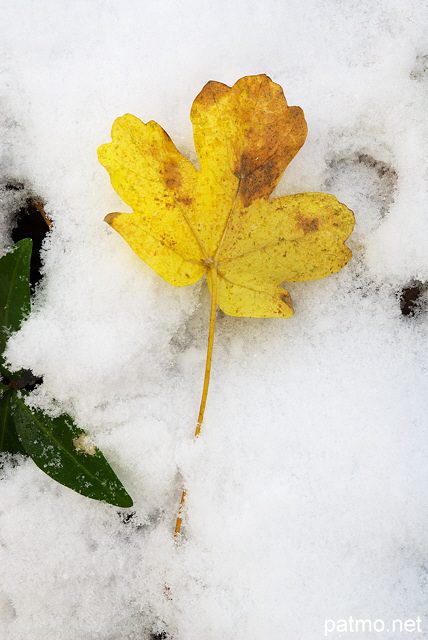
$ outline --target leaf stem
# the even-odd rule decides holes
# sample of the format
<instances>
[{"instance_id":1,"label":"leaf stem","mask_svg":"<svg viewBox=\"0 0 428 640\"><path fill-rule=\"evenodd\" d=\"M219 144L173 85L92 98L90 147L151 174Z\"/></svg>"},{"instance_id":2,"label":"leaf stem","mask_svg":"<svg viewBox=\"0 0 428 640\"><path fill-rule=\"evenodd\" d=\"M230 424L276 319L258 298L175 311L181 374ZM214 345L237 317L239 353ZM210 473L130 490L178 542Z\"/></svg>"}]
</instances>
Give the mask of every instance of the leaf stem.
<instances>
[{"instance_id":1,"label":"leaf stem","mask_svg":"<svg viewBox=\"0 0 428 640\"><path fill-rule=\"evenodd\" d=\"M206 359L204 380L200 405L197 423L194 435L195 440L199 437L204 417L208 393L210 378L216 321L217 301L217 273L216 264L210 268L211 284L211 303L209 327ZM186 490L183 490L177 516L174 535L175 542L178 542L180 534L186 497Z\"/></svg>"},{"instance_id":2,"label":"leaf stem","mask_svg":"<svg viewBox=\"0 0 428 640\"><path fill-rule=\"evenodd\" d=\"M215 330L217 303L217 271L215 267L211 267L210 271L212 287L212 291L209 327L204 381L200 406L197 424L195 431L195 439L200 435L202 422L203 422L208 392L210 377Z\"/></svg>"}]
</instances>

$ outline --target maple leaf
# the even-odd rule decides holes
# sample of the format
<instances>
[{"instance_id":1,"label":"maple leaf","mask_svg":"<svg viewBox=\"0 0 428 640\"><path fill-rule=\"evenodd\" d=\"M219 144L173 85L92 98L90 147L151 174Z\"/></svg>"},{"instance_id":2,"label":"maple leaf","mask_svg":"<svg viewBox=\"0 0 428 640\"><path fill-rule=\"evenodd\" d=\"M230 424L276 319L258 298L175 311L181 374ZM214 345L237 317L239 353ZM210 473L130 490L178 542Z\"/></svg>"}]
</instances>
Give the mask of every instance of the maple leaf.
<instances>
[{"instance_id":1,"label":"maple leaf","mask_svg":"<svg viewBox=\"0 0 428 640\"><path fill-rule=\"evenodd\" d=\"M138 255L167 281L176 286L191 285L207 273L209 288L213 290L213 279L217 280L217 304L227 314L237 316L268 317L290 317L293 313L290 297L280 283L321 278L342 269L352 254L343 243L353 230L353 213L330 194L308 193L269 199L288 164L306 140L307 128L302 109L288 106L282 89L265 75L242 77L232 88L218 82L208 82L194 101L191 113L195 143L201 167L199 171L176 148L166 132L155 122L144 123L129 113L115 120L112 131L113 142L99 147L99 158L110 174L113 187L124 201L133 208L134 213L109 214L107 220L124 238Z\"/></svg>"},{"instance_id":2,"label":"maple leaf","mask_svg":"<svg viewBox=\"0 0 428 640\"><path fill-rule=\"evenodd\" d=\"M112 142L101 146L98 152L100 161L109 172L114 189L134 212L109 214L105 219L128 243L135 252L162 277L175 286L190 285L206 275L212 297L210 327L204 385L196 435L199 435L205 407L211 363L215 318L217 305L227 314L235 316L289 318L293 313L291 298L281 283L321 278L340 270L352 256L345 242L354 227L353 213L332 195L321 193L306 193L276 198L269 198L285 169L304 143L308 128L301 108L288 106L281 87L264 74L240 78L233 87L214 81L208 82L194 101L191 112L195 144L200 164L200 171L177 150L167 133L155 122L144 123L130 113L115 120L112 130Z\"/></svg>"}]
</instances>

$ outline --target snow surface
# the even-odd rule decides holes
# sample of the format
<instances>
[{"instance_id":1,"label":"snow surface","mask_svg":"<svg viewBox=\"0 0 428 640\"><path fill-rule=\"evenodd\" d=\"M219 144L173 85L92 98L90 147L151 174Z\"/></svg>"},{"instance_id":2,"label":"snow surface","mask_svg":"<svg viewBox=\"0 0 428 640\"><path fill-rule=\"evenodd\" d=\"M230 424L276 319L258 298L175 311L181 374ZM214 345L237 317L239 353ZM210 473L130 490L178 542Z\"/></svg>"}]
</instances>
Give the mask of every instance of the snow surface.
<instances>
[{"instance_id":1,"label":"snow surface","mask_svg":"<svg viewBox=\"0 0 428 640\"><path fill-rule=\"evenodd\" d=\"M125 511L81 497L49 479L30 461L5 468L0 511L2 640L143 640L163 631L173 640L314 640L324 637L324 619L414 619L421 616L421 632L358 634L362 638L427 638L427 405L426 314L405 318L400 313L399 292L413 280L428 281L427 180L428 6L426 0L263 0L163 0L153 1L12 0L0 8L0 129L2 149L0 183L14 180L42 199L56 227L45 244L43 282L37 292L31 317L9 343L9 361L45 378L34 399L42 408L66 411L97 441L135 500L134 508ZM188 158L195 159L188 113L194 97L210 78L232 85L240 76L265 72L283 87L290 105L302 105L309 125L308 140L285 174L277 194L330 190L355 211L357 226L349 242L355 257L341 272L324 280L290 286L297 314L290 320L219 318L210 391L203 434L195 444L192 438L202 382L209 303L205 284L180 289L169 286L138 259L102 219L108 211L125 210L96 157L97 146L108 141L112 120L126 112L161 123ZM188 489L184 544L174 549L172 531L183 481ZM10 245L11 214L18 204L3 192L1 226L3 249ZM328 637L357 637L350 632Z\"/></svg>"}]
</instances>

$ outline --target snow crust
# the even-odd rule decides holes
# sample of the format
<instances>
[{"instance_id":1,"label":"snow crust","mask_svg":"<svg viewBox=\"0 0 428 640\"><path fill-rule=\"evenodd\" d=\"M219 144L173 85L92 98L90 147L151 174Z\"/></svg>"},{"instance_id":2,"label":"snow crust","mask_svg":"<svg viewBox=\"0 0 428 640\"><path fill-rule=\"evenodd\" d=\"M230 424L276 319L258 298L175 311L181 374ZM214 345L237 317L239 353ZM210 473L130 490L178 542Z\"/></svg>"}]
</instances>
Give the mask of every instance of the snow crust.
<instances>
[{"instance_id":1,"label":"snow crust","mask_svg":"<svg viewBox=\"0 0 428 640\"><path fill-rule=\"evenodd\" d=\"M426 1L281 0L149 1L16 0L1 7L0 126L1 141L0 182L23 183L25 192L38 194L55 226L44 248L44 279L37 292L30 318L9 342L9 361L44 377L33 401L48 411L68 411L99 445L135 500L134 509L122 510L86 499L54 483L29 461L4 468L0 517L2 584L0 594L0 637L9 640L143 640L165 632L173 640L313 640L324 636L324 619L422 619L421 632L405 636L428 638L427 598L427 340L426 313L406 318L400 313L399 292L412 281L428 282L427 181L428 6ZM357 224L349 243L355 257L341 272L325 280L289 285L297 314L290 320L262 320L219 317L211 385L203 433L196 443L192 439L202 382L209 306L205 283L177 290L156 276L102 220L107 212L125 209L96 158L96 147L108 141L112 120L126 112L161 123L185 155L195 161L189 112L193 98L210 78L232 85L240 76L264 72L282 85L289 104L303 107L310 128L307 142L286 172L277 194L330 191L354 210ZM0 191L2 249L9 247L13 213L20 196ZM171 535L183 482L188 490L184 543L177 549ZM384 632L381 638L403 638L401 634Z\"/></svg>"}]
</instances>

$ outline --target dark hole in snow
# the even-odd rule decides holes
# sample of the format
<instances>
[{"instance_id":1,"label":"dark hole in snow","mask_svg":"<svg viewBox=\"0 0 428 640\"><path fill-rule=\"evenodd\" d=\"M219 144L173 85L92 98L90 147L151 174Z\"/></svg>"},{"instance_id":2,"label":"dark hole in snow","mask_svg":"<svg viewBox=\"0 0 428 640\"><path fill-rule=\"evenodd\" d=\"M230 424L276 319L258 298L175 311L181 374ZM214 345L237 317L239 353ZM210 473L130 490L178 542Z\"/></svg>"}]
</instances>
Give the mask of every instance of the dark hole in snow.
<instances>
[{"instance_id":1,"label":"dark hole in snow","mask_svg":"<svg viewBox=\"0 0 428 640\"><path fill-rule=\"evenodd\" d=\"M22 191L25 189L25 185L22 183L17 183L7 182L3 187L5 191Z\"/></svg>"},{"instance_id":2,"label":"dark hole in snow","mask_svg":"<svg viewBox=\"0 0 428 640\"><path fill-rule=\"evenodd\" d=\"M136 512L134 511L128 512L118 511L117 513L121 520L123 524L128 524L136 516Z\"/></svg>"},{"instance_id":3,"label":"dark hole in snow","mask_svg":"<svg viewBox=\"0 0 428 640\"><path fill-rule=\"evenodd\" d=\"M401 313L405 316L414 317L427 310L428 306L428 282L423 283L415 279L402 289L399 297Z\"/></svg>"},{"instance_id":4,"label":"dark hole in snow","mask_svg":"<svg viewBox=\"0 0 428 640\"><path fill-rule=\"evenodd\" d=\"M168 637L167 633L164 631L160 632L162 633L151 634L150 639L151 640L166 640Z\"/></svg>"},{"instance_id":5,"label":"dark hole in snow","mask_svg":"<svg viewBox=\"0 0 428 640\"><path fill-rule=\"evenodd\" d=\"M34 376L31 370L24 370L20 372L20 377L17 379L10 379L5 376L0 376L1 384L10 385L14 388L19 389L27 391L32 391L39 385L43 382L43 378Z\"/></svg>"},{"instance_id":6,"label":"dark hole in snow","mask_svg":"<svg viewBox=\"0 0 428 640\"><path fill-rule=\"evenodd\" d=\"M42 265L40 255L42 244L45 237L49 230L49 226L42 214L43 209L40 201L33 199L28 199L25 203L14 216L15 221L12 232L12 239L15 243L24 238L32 238L33 245L30 268L30 280L32 291L41 278L41 267ZM24 187L18 184L5 186L18 190Z\"/></svg>"}]
</instances>

